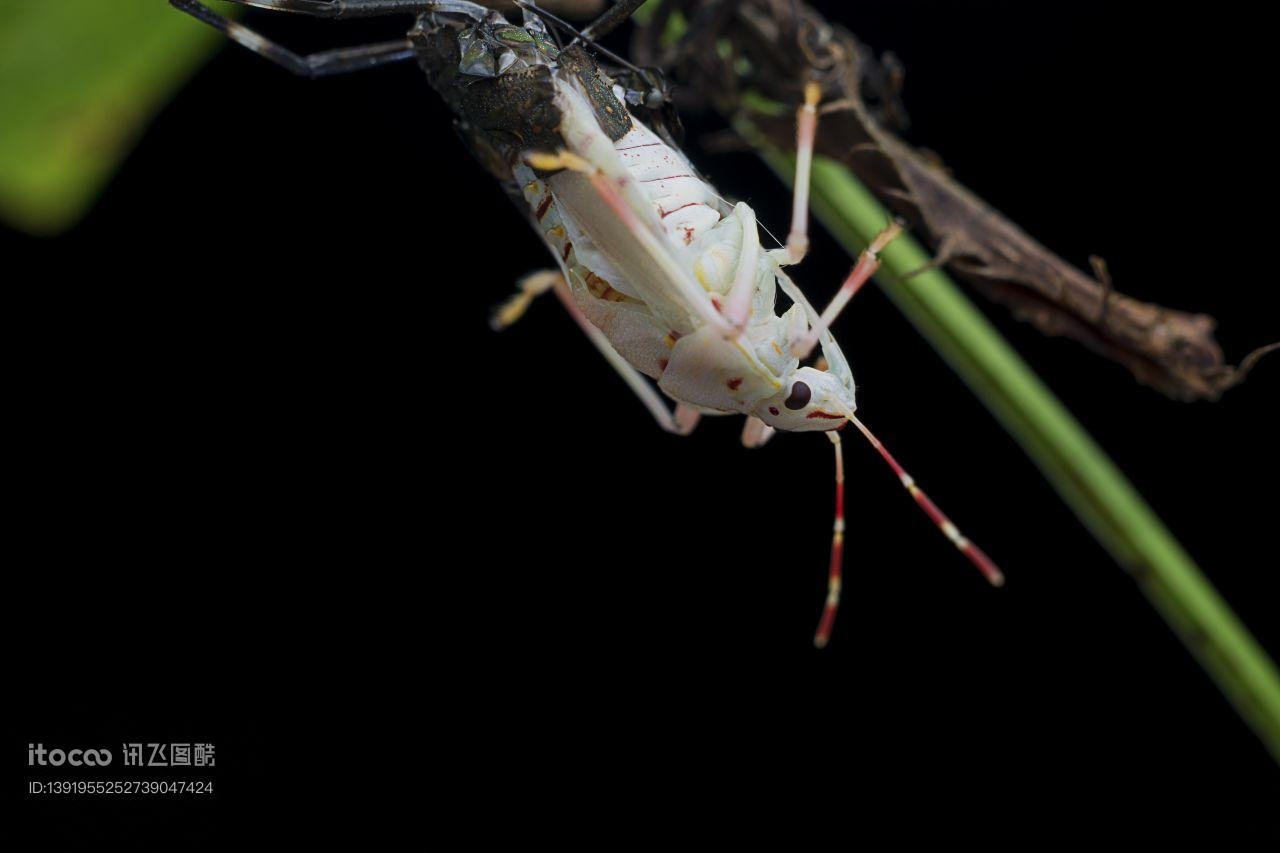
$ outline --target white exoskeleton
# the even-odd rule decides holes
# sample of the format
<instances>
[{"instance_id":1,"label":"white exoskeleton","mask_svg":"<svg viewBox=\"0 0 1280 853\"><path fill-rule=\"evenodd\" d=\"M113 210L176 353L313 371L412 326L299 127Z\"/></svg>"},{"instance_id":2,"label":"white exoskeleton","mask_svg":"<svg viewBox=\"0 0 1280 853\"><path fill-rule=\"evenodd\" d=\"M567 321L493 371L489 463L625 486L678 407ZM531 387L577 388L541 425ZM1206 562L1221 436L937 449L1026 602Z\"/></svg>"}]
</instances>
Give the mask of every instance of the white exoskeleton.
<instances>
[{"instance_id":1,"label":"white exoskeleton","mask_svg":"<svg viewBox=\"0 0 1280 853\"><path fill-rule=\"evenodd\" d=\"M999 569L944 516L856 416L855 383L845 356L829 331L830 323L879 266L878 255L901 231L894 223L872 241L825 312L819 315L782 268L800 262L807 248L807 197L820 91L811 81L798 113L797 164L792 224L786 247L763 249L754 212L746 203L727 204L680 153L637 119L616 139L602 127L599 110L627 112L627 100L621 87L612 87L613 101L602 106L598 91L585 87L579 73L553 73L562 149L528 152L513 171L543 236L559 262L560 272L530 276L521 293L498 313L494 325L503 326L517 318L533 293L554 288L588 335L633 388L664 429L686 435L702 413L746 415L743 440L749 447L762 445L775 431L824 431L836 445L837 498L827 602L814 642L821 647L829 640L840 595L843 542L843 467L836 430L853 422L875 446L928 515L993 584L1003 583ZM678 403L673 414L641 374ZM793 304L778 316L775 299L779 288ZM823 355L816 366L803 363L817 346Z\"/></svg>"},{"instance_id":2,"label":"white exoskeleton","mask_svg":"<svg viewBox=\"0 0 1280 853\"><path fill-rule=\"evenodd\" d=\"M786 247L763 249L754 211L744 203L729 205L702 179L683 155L629 113L628 102L652 105L652 99L614 86L580 45L579 33L563 50L554 44L542 20L551 16L526 5L523 26L512 25L497 12L464 0L231 0L246 5L326 17L416 14L415 24L405 39L301 56L210 10L197 0L170 0L171 4L199 18L255 52L299 74L321 77L414 58L455 112L477 156L498 178L515 181L542 236L557 259L559 271L528 276L519 293L494 315L498 328L516 321L536 293L554 289L576 321L666 430L686 435L704 413L745 415L744 444L759 447L776 431L824 431L836 449L836 503L827 600L814 642L822 647L831 634L840 594L844 529L842 460L837 430L851 422L867 437L929 517L994 585L1003 582L1000 570L943 515L856 415L855 384L845 356L829 331L831 322L879 266L878 255L901 231L896 223L874 238L821 316L783 271L806 253L808 189L821 90L810 81L798 112L797 161L792 223ZM779 289L793 304L779 316L774 303ZM649 380L678 404L673 412ZM822 350L819 362L806 364L816 347Z\"/></svg>"},{"instance_id":3,"label":"white exoskeleton","mask_svg":"<svg viewBox=\"0 0 1280 853\"><path fill-rule=\"evenodd\" d=\"M561 81L557 92L566 149L555 154L532 154L515 172L546 240L558 257L575 305L630 367L656 380L660 389L692 412L739 413L759 421L750 430L756 444L771 430L826 431L845 423L856 407L854 381L842 351L781 266L798 260L801 250L762 250L755 214L745 202L729 208L679 154L640 122L614 143L600 130L589 102L571 83ZM693 426L691 413L677 420L661 404L654 410L661 425L685 433ZM800 365L817 340L828 369ZM778 287L794 302L781 317L774 312ZM543 179L529 165L563 169Z\"/></svg>"}]
</instances>

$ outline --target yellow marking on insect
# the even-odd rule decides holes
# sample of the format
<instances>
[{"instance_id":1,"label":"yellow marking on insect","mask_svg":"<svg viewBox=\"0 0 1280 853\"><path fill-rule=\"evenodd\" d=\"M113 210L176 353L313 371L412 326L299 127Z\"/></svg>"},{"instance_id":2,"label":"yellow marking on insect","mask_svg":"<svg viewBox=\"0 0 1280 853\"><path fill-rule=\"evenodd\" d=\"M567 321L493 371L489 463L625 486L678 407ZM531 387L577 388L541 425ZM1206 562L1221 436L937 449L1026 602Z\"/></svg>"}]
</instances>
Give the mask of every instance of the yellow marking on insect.
<instances>
[{"instance_id":1,"label":"yellow marking on insect","mask_svg":"<svg viewBox=\"0 0 1280 853\"><path fill-rule=\"evenodd\" d=\"M676 343L677 339L672 333L669 333L664 336L663 341L665 345L669 348L674 348Z\"/></svg>"},{"instance_id":2,"label":"yellow marking on insect","mask_svg":"<svg viewBox=\"0 0 1280 853\"><path fill-rule=\"evenodd\" d=\"M780 356L782 355L782 350L780 346L776 340L771 343L771 345L776 354Z\"/></svg>"},{"instance_id":3,"label":"yellow marking on insect","mask_svg":"<svg viewBox=\"0 0 1280 853\"><path fill-rule=\"evenodd\" d=\"M804 91L804 106L810 109L815 108L821 99L821 88L816 81L808 81L805 86Z\"/></svg>"},{"instance_id":4,"label":"yellow marking on insect","mask_svg":"<svg viewBox=\"0 0 1280 853\"><path fill-rule=\"evenodd\" d=\"M613 302L637 301L615 289L609 282L588 270L585 275L585 282L588 290L595 298Z\"/></svg>"},{"instance_id":5,"label":"yellow marking on insect","mask_svg":"<svg viewBox=\"0 0 1280 853\"><path fill-rule=\"evenodd\" d=\"M525 162L533 168L545 171L552 171L560 169L566 169L587 174L593 174L596 170L589 161L580 156L569 151L563 150L555 153L541 152L533 152L525 155Z\"/></svg>"}]
</instances>

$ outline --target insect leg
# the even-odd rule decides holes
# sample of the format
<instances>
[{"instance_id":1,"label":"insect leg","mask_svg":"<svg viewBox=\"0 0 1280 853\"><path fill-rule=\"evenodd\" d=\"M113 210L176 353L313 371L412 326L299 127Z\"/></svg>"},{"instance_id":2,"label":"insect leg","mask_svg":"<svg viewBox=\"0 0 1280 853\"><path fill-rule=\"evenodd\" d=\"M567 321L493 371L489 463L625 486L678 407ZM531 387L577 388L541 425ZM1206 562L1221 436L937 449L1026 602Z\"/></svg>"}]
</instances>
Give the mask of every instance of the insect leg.
<instances>
[{"instance_id":1,"label":"insect leg","mask_svg":"<svg viewBox=\"0 0 1280 853\"><path fill-rule=\"evenodd\" d=\"M698 410L680 403L673 413L650 382L618 353L605 335L591 323L578 307L562 274L558 271L543 271L526 277L520 284L521 292L499 310L494 319L496 323L507 318L507 308L514 302L523 301L525 306L539 293L553 290L576 323L641 401L663 430L679 435L688 435L695 427L700 417ZM523 311L523 306L507 324L514 322Z\"/></svg>"},{"instance_id":2,"label":"insect leg","mask_svg":"<svg viewBox=\"0 0 1280 853\"><path fill-rule=\"evenodd\" d=\"M879 254L902 233L903 226L896 220L878 234L871 242L870 246L860 254L857 262L837 293L805 336L792 344L792 353L802 360L809 355L820 338L829 329L831 324L861 287L873 276L880 266Z\"/></svg>"},{"instance_id":3,"label":"insect leg","mask_svg":"<svg viewBox=\"0 0 1280 853\"><path fill-rule=\"evenodd\" d=\"M748 416L745 421L741 437L741 441L744 446L751 449L758 448L764 445L776 432L774 428L769 426L759 419L753 416Z\"/></svg>"},{"instance_id":4,"label":"insect leg","mask_svg":"<svg viewBox=\"0 0 1280 853\"><path fill-rule=\"evenodd\" d=\"M817 107L821 94L820 85L810 80L804 87L804 101L797 113L796 169L794 183L792 221L785 250L785 263L798 264L807 252L809 241L807 233L811 167L817 127Z\"/></svg>"},{"instance_id":5,"label":"insect leg","mask_svg":"<svg viewBox=\"0 0 1280 853\"><path fill-rule=\"evenodd\" d=\"M526 276L517 283L517 293L510 297L494 310L490 319L491 328L495 331L500 331L509 327L518 321L524 314L536 297L552 289L561 277L560 273L555 271L540 271Z\"/></svg>"},{"instance_id":6,"label":"insect leg","mask_svg":"<svg viewBox=\"0 0 1280 853\"><path fill-rule=\"evenodd\" d=\"M754 211L744 203L740 203L734 208L742 224L743 234L740 254L734 281L727 295L724 310L725 316L735 328L741 330L746 326L750 313L753 298L755 294L760 246L757 225Z\"/></svg>"},{"instance_id":7,"label":"insect leg","mask_svg":"<svg viewBox=\"0 0 1280 853\"><path fill-rule=\"evenodd\" d=\"M414 14L431 11L463 13L482 21L489 10L465 0L225 0L239 5L327 18L347 18L381 16L406 13Z\"/></svg>"},{"instance_id":8,"label":"insect leg","mask_svg":"<svg viewBox=\"0 0 1280 853\"><path fill-rule=\"evenodd\" d=\"M832 537L827 596L820 622L814 637L814 644L818 649L826 646L833 628L839 604L842 585L842 569L845 526L844 503L844 471L842 447L839 435L834 430L825 433L834 445L835 457L835 508Z\"/></svg>"},{"instance_id":9,"label":"insect leg","mask_svg":"<svg viewBox=\"0 0 1280 853\"><path fill-rule=\"evenodd\" d=\"M196 0L168 0L172 6L193 16L223 32L234 41L300 76L313 77L345 73L414 58L416 52L408 38L393 41L321 52L305 55L299 55L265 38L254 31L212 11Z\"/></svg>"}]
</instances>

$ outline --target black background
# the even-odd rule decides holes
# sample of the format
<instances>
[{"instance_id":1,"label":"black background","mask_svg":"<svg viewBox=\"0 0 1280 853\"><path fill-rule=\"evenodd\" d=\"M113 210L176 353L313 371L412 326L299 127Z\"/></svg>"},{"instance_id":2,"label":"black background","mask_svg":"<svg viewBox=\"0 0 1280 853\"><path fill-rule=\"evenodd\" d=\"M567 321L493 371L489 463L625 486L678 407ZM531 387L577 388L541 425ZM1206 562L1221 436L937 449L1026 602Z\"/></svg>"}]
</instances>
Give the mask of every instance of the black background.
<instances>
[{"instance_id":1,"label":"black background","mask_svg":"<svg viewBox=\"0 0 1280 853\"><path fill-rule=\"evenodd\" d=\"M738 447L736 418L706 422L687 440L662 434L550 299L501 336L488 331L487 314L521 275L549 263L532 231L455 139L446 113L412 65L319 82L300 81L242 50L226 49L162 112L86 222L54 241L0 233L17 310L10 312L13 456L25 472L11 521L24 544L11 565L18 748L203 740L219 747L214 801L111 804L133 816L176 809L204 831L244 808L351 793L395 770L439 782L466 804L592 798L644 809L733 788L834 792L850 822L888 825L891 805L1042 803L1075 812L1156 793L1169 805L1278 789L1277 767L1138 591L1082 528L1012 441L878 291L864 292L836 329L858 377L860 413L939 502L1007 571L1007 587L993 591L923 518L868 447L848 441L850 539L845 603L831 648L818 654L809 643L823 594L831 507L831 450L816 437L781 436L760 452ZM1213 16L1116 11L1117 3L898 2L826 6L865 41L904 60L911 140L939 152L958 177L1074 263L1100 253L1125 293L1215 315L1230 360L1278 336L1272 196L1269 39L1238 4L1217 4ZM1274 657L1280 650L1275 589L1275 363L1213 405L1171 403L1070 342L1045 339L987 305L994 321L1120 465ZM785 231L789 196L751 155L701 153L696 122L690 152L726 196L748 200L775 234ZM247 20L293 47L313 49L395 35L403 21L332 24L258 13ZM834 290L849 259L820 234L796 280L819 302ZM28 804L75 822L85 804Z\"/></svg>"}]
</instances>

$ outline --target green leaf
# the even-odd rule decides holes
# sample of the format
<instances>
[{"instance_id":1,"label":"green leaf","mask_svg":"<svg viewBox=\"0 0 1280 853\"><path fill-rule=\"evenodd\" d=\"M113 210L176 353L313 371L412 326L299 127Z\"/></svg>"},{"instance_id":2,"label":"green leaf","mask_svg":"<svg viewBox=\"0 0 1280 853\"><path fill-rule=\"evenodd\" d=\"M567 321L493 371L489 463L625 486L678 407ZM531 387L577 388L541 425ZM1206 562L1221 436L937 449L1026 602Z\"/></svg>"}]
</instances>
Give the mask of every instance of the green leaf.
<instances>
[{"instance_id":1,"label":"green leaf","mask_svg":"<svg viewBox=\"0 0 1280 853\"><path fill-rule=\"evenodd\" d=\"M155 113L220 43L219 34L159 0L0 0L0 219L34 234L52 234L72 226L87 210Z\"/></svg>"}]
</instances>

